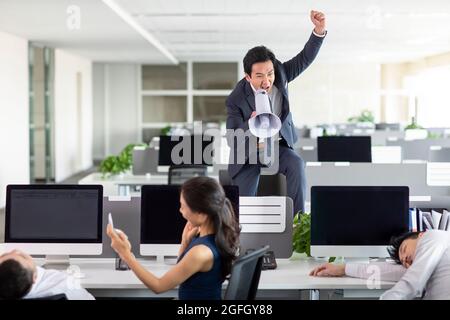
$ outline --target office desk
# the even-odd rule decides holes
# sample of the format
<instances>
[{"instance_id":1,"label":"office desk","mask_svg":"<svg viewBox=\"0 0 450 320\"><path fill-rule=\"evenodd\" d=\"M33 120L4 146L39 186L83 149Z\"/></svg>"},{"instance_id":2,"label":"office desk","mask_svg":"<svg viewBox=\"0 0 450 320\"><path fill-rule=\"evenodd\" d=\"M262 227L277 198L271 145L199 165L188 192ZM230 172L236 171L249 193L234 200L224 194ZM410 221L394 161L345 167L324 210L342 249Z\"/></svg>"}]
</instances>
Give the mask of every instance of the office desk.
<instances>
[{"instance_id":1,"label":"office desk","mask_svg":"<svg viewBox=\"0 0 450 320\"><path fill-rule=\"evenodd\" d=\"M79 180L78 184L99 184L103 185L103 196L115 196L119 195L123 196L140 195L140 186L145 185L160 185L158 184L167 185L168 183L168 174L166 173L136 176L136 175L127 174L102 178L102 173L93 173ZM218 180L218 175L207 175L210 177Z\"/></svg>"},{"instance_id":2,"label":"office desk","mask_svg":"<svg viewBox=\"0 0 450 320\"><path fill-rule=\"evenodd\" d=\"M369 290L365 279L359 279L346 277L338 278L327 278L309 277L309 272L315 267L323 263L312 259L306 259L293 261L288 259L277 259L278 269L262 271L258 290L258 298L279 298L287 295L300 297L299 290L309 290L311 299L318 299L319 290L332 290L343 289L345 297L378 297L383 291L392 287L396 283L390 282L380 282L380 289ZM145 287L131 271L115 271L114 266L114 259L76 259L71 259L71 265L78 267L85 277L80 280L82 286L90 291L94 296L101 297L156 297L160 298L177 297L178 293L176 289L158 295ZM143 265L153 272L157 276L161 276L172 266L158 263L154 260L142 260ZM226 282L222 289L226 290Z\"/></svg>"}]
</instances>

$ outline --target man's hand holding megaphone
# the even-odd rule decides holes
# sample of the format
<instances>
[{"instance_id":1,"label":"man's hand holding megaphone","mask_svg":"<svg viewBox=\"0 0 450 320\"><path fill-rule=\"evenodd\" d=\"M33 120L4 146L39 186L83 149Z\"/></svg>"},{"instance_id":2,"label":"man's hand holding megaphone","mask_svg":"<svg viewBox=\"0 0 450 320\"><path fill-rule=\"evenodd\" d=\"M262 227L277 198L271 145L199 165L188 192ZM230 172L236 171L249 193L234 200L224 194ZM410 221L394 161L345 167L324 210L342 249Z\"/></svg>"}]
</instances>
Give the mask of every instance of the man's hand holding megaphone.
<instances>
[{"instance_id":1,"label":"man's hand holding megaphone","mask_svg":"<svg viewBox=\"0 0 450 320\"><path fill-rule=\"evenodd\" d=\"M250 119L248 120L249 124L249 129L252 134L257 137L263 139L272 137L278 133L281 128L281 121L278 116L272 113L271 106L268 95L267 91L263 89L258 89L255 93L255 110L252 114Z\"/></svg>"}]
</instances>

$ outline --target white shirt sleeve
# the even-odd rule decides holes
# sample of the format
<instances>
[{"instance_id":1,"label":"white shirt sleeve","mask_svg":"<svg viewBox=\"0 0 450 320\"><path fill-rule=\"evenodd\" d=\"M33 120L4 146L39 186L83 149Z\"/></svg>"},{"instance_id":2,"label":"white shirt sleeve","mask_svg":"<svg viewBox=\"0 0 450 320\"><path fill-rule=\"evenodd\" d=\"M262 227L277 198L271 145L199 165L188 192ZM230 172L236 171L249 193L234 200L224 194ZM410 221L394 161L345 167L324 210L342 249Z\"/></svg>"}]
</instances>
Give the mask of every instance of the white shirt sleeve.
<instances>
[{"instance_id":1,"label":"white shirt sleeve","mask_svg":"<svg viewBox=\"0 0 450 320\"><path fill-rule=\"evenodd\" d=\"M47 270L37 266L37 278L30 291L24 298L36 298L60 294L64 293L67 297L68 300L96 300L88 291L81 287L80 280L82 279L77 279L63 271L53 270Z\"/></svg>"},{"instance_id":2,"label":"white shirt sleeve","mask_svg":"<svg viewBox=\"0 0 450 320\"><path fill-rule=\"evenodd\" d=\"M315 36L323 38L327 35L327 31L325 29L325 33L321 35L316 33L314 30L312 32Z\"/></svg>"},{"instance_id":3,"label":"white shirt sleeve","mask_svg":"<svg viewBox=\"0 0 450 320\"><path fill-rule=\"evenodd\" d=\"M375 274L375 270L376 270L380 277L380 281L390 281L397 282L403 276L407 269L402 266L402 265L385 262L379 262L375 263L366 264L362 263L349 263L345 265L345 274L350 277L367 279ZM378 269L374 269L375 267Z\"/></svg>"},{"instance_id":4,"label":"white shirt sleeve","mask_svg":"<svg viewBox=\"0 0 450 320\"><path fill-rule=\"evenodd\" d=\"M386 300L402 300L413 299L418 296L421 296L426 284L442 257L448 245L447 242L447 235L440 232L427 231L424 235L418 242L415 257L411 266L409 267L404 275L394 287L384 293L380 298Z\"/></svg>"}]
</instances>

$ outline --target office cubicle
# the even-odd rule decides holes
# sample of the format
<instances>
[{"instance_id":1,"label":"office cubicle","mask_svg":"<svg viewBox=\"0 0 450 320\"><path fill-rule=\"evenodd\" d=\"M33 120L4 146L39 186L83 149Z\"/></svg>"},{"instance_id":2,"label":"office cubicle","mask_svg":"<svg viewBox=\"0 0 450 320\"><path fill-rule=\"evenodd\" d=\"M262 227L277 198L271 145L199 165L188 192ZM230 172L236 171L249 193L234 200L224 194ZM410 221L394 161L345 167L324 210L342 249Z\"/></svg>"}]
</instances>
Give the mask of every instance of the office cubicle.
<instances>
[{"instance_id":1,"label":"office cubicle","mask_svg":"<svg viewBox=\"0 0 450 320\"><path fill-rule=\"evenodd\" d=\"M428 161L431 162L450 162L450 147L443 147L437 146L439 147L430 147Z\"/></svg>"},{"instance_id":2,"label":"office cubicle","mask_svg":"<svg viewBox=\"0 0 450 320\"><path fill-rule=\"evenodd\" d=\"M431 186L427 185L427 163L421 163L382 164L367 163L307 163L305 171L306 173L307 191L306 201L310 202L310 186L407 186L410 188L410 196L445 196L450 195L450 187L444 186Z\"/></svg>"},{"instance_id":3,"label":"office cubicle","mask_svg":"<svg viewBox=\"0 0 450 320\"><path fill-rule=\"evenodd\" d=\"M402 149L402 157L403 161L408 160L417 160L428 161L430 148L435 147L450 147L450 139L439 138L437 139L433 139L411 140L391 140L387 141L387 146L400 146Z\"/></svg>"}]
</instances>

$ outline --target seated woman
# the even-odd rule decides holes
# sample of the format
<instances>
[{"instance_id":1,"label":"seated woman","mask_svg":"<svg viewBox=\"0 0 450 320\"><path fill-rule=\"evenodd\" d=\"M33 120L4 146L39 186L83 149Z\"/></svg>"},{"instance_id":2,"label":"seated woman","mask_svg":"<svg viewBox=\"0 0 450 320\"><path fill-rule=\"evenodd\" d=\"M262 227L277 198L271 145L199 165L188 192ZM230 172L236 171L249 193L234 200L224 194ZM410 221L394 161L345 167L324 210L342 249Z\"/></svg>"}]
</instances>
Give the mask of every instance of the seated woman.
<instances>
[{"instance_id":1,"label":"seated woman","mask_svg":"<svg viewBox=\"0 0 450 320\"><path fill-rule=\"evenodd\" d=\"M223 188L216 180L206 177L197 177L187 181L181 186L180 201L180 212L187 221L182 236L182 240L177 264L160 278L156 276L141 265L131 251L131 245L126 236L123 232L113 232L112 226L108 224L107 233L112 241L111 246L128 265L138 278L150 289L156 293L160 293L174 288L179 285L179 299L187 300L208 299L220 300L222 283L230 273L233 261L237 258L237 253L239 245L239 227L235 218L231 202L226 198Z\"/></svg>"}]
</instances>

